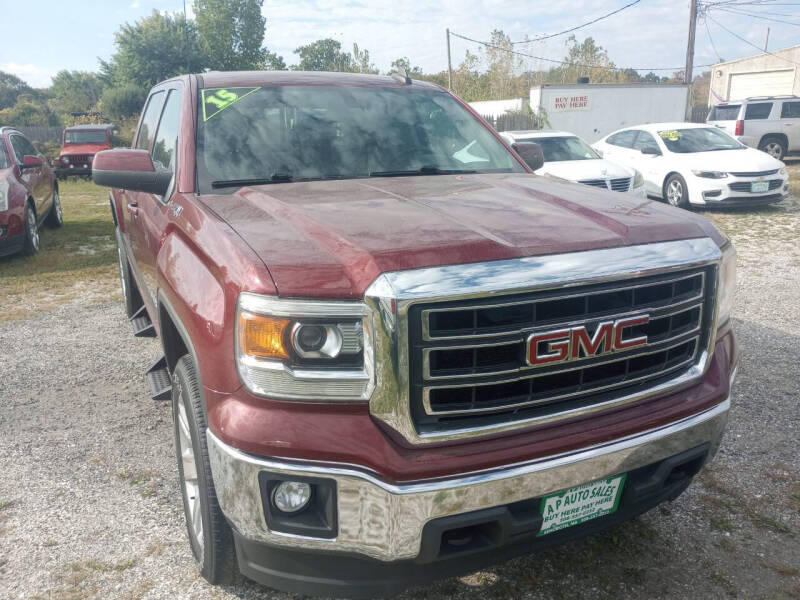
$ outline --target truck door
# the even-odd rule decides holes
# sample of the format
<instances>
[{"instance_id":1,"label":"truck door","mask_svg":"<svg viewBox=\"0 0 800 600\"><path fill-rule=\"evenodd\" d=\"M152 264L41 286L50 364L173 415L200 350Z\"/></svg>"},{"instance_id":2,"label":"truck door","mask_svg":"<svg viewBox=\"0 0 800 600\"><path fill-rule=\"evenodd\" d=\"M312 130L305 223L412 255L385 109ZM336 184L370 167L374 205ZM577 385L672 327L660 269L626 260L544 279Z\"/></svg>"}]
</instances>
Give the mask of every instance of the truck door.
<instances>
[{"instance_id":1,"label":"truck door","mask_svg":"<svg viewBox=\"0 0 800 600\"><path fill-rule=\"evenodd\" d=\"M31 167L24 169L21 168L25 155L39 156L38 152L32 144L21 134L15 133L10 136L10 140L16 159L20 169L20 179L34 200L37 218L41 219L48 208L48 191L44 167Z\"/></svg>"},{"instance_id":2,"label":"truck door","mask_svg":"<svg viewBox=\"0 0 800 600\"><path fill-rule=\"evenodd\" d=\"M174 187L174 181L164 196L141 192L129 192L129 199L135 203L136 213L135 224L131 231L131 243L133 254L151 304L148 308L155 309L158 286L156 264L156 259L168 221L167 206ZM157 126L151 130L154 134L149 143L150 153L156 170L175 172L177 140L179 128L182 90L178 87L164 89L164 103Z\"/></svg>"},{"instance_id":3,"label":"truck door","mask_svg":"<svg viewBox=\"0 0 800 600\"><path fill-rule=\"evenodd\" d=\"M139 202L143 194L126 190L120 190L121 217L124 222L124 230L122 236L126 252L134 267L133 272L148 308L154 307L153 298L149 296L147 282L144 281L144 274L139 263L135 248L140 245L139 241L143 236L140 225L140 213ZM162 89L154 92L150 95L143 114L136 137L134 148L151 151L155 134L166 96L166 91Z\"/></svg>"},{"instance_id":4,"label":"truck door","mask_svg":"<svg viewBox=\"0 0 800 600\"><path fill-rule=\"evenodd\" d=\"M786 135L788 143L788 151L793 152L800 150L800 101L784 101L781 110L780 119L782 132Z\"/></svg>"}]
</instances>

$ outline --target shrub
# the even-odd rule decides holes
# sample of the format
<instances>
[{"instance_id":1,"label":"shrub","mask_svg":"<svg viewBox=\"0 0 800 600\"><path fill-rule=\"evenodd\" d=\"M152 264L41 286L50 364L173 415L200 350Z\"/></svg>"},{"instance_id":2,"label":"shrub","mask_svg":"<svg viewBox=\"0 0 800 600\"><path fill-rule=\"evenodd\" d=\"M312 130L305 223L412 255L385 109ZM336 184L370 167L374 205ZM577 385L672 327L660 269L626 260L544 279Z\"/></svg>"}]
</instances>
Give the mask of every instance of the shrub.
<instances>
[{"instance_id":1,"label":"shrub","mask_svg":"<svg viewBox=\"0 0 800 600\"><path fill-rule=\"evenodd\" d=\"M101 99L102 113L111 118L118 121L136 114L140 111L147 96L147 90L141 87L132 84L128 84L117 87L107 88L103 93Z\"/></svg>"}]
</instances>

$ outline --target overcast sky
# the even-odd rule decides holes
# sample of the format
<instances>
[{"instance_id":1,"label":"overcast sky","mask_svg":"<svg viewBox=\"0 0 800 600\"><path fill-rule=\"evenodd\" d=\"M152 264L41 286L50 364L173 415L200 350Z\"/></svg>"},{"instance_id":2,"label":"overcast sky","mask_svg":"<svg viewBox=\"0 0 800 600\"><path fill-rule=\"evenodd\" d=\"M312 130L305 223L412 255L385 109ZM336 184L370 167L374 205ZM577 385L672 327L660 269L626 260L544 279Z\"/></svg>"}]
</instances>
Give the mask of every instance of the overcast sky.
<instances>
[{"instance_id":1,"label":"overcast sky","mask_svg":"<svg viewBox=\"0 0 800 600\"><path fill-rule=\"evenodd\" d=\"M428 73L446 69L445 28L478 40L487 40L492 29L501 28L515 40L556 32L587 21L628 4L631 0L580 0L541 2L506 0L443 0L433 3L402 0L292 0L288 2L266 1L262 10L267 19L266 46L281 55L290 66L298 61L292 51L298 46L327 36L339 40L346 51L352 51L353 42L370 51L371 61L384 72L395 58L405 56ZM183 11L183 0L39 0L34 3L17 0L0 0L0 11L5 25L0 46L0 70L14 73L36 87L49 86L51 76L61 69L94 71L99 68L98 57L108 59L114 51L114 33L123 23L136 21L154 10ZM638 4L604 20L574 32L579 40L590 35L609 52L610 58L620 67L681 68L685 60L689 0L643 0ZM762 17L714 10L707 21L698 22L695 65L718 62L718 54L726 60L754 54L759 51L723 29L722 25L761 48L770 26L769 49L774 50L800 42L800 4L781 0L763 0L758 6L752 4L733 9ZM518 47L520 51L557 60L565 56L566 35ZM477 45L454 38L452 48L454 67L461 61L467 48L477 53ZM529 60L530 68L547 68L546 62Z\"/></svg>"}]
</instances>

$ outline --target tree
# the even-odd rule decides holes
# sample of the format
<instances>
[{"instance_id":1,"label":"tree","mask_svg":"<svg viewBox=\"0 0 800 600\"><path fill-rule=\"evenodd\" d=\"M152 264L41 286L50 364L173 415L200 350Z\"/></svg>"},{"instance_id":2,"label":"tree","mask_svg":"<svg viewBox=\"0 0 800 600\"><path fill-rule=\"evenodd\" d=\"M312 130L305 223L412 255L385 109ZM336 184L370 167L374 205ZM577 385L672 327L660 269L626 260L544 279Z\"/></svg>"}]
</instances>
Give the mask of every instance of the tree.
<instances>
[{"instance_id":1,"label":"tree","mask_svg":"<svg viewBox=\"0 0 800 600\"><path fill-rule=\"evenodd\" d=\"M95 107L102 93L102 83L96 73L77 71L60 70L53 78L51 87L49 91L51 98L49 102L52 108L58 112L86 112Z\"/></svg>"},{"instance_id":2,"label":"tree","mask_svg":"<svg viewBox=\"0 0 800 600\"><path fill-rule=\"evenodd\" d=\"M487 75L490 99L507 99L520 95L521 90L515 89L514 73L521 68L521 60L512 54L513 46L511 39L502 30L494 29L490 37L490 45L485 48L488 65Z\"/></svg>"},{"instance_id":3,"label":"tree","mask_svg":"<svg viewBox=\"0 0 800 600\"><path fill-rule=\"evenodd\" d=\"M107 88L103 91L101 101L102 113L107 116L115 120L119 120L137 114L141 109L146 99L148 91L147 89L133 84L127 84L116 87Z\"/></svg>"},{"instance_id":4,"label":"tree","mask_svg":"<svg viewBox=\"0 0 800 600\"><path fill-rule=\"evenodd\" d=\"M214 70L243 70L260 69L269 64L274 64L276 59L283 63L283 58L271 54L272 60L268 63L268 53L263 46L266 20L261 13L263 0L195 0L194 7L200 44L205 60L206 66Z\"/></svg>"},{"instance_id":5,"label":"tree","mask_svg":"<svg viewBox=\"0 0 800 600\"><path fill-rule=\"evenodd\" d=\"M353 59L351 64L353 72L376 74L379 72L375 67L375 65L370 63L369 55L369 51L365 49L361 51L355 42L353 45Z\"/></svg>"},{"instance_id":6,"label":"tree","mask_svg":"<svg viewBox=\"0 0 800 600\"><path fill-rule=\"evenodd\" d=\"M589 77L591 82L616 82L621 79L614 70L615 65L609 58L606 50L596 44L592 37L588 37L580 43L573 34L567 39L568 51L564 60L566 64L552 72L557 78L558 83L575 83L579 77Z\"/></svg>"},{"instance_id":7,"label":"tree","mask_svg":"<svg viewBox=\"0 0 800 600\"><path fill-rule=\"evenodd\" d=\"M0 109L8 108L15 104L20 94L29 94L35 97L36 93L25 81L10 73L0 71Z\"/></svg>"},{"instance_id":8,"label":"tree","mask_svg":"<svg viewBox=\"0 0 800 600\"><path fill-rule=\"evenodd\" d=\"M264 63L261 67L265 70L287 70L287 67L283 57L271 52L265 52Z\"/></svg>"},{"instance_id":9,"label":"tree","mask_svg":"<svg viewBox=\"0 0 800 600\"><path fill-rule=\"evenodd\" d=\"M17 98L16 102L13 106L0 110L0 125L29 126L39 125L48 126L54 126L61 125L58 116L54 113L42 102L37 102L33 96L29 94L20 94Z\"/></svg>"},{"instance_id":10,"label":"tree","mask_svg":"<svg viewBox=\"0 0 800 600\"><path fill-rule=\"evenodd\" d=\"M144 18L132 25L126 22L115 35L117 50L108 63L101 60L101 77L106 85L111 86L134 84L147 89L159 82L179 74L202 71L205 64L199 43L197 31L193 22L184 19L182 13L174 16L154 10L150 16Z\"/></svg>"},{"instance_id":11,"label":"tree","mask_svg":"<svg viewBox=\"0 0 800 600\"><path fill-rule=\"evenodd\" d=\"M292 68L296 70L309 71L333 71L348 72L352 71L352 56L346 52L341 52L341 43L333 39L328 38L319 40L297 48L294 52L300 56L300 63Z\"/></svg>"},{"instance_id":12,"label":"tree","mask_svg":"<svg viewBox=\"0 0 800 600\"><path fill-rule=\"evenodd\" d=\"M403 70L410 76L419 76L423 75L422 69L415 65L412 69L411 63L408 57L401 57L391 62L389 74L397 73Z\"/></svg>"}]
</instances>

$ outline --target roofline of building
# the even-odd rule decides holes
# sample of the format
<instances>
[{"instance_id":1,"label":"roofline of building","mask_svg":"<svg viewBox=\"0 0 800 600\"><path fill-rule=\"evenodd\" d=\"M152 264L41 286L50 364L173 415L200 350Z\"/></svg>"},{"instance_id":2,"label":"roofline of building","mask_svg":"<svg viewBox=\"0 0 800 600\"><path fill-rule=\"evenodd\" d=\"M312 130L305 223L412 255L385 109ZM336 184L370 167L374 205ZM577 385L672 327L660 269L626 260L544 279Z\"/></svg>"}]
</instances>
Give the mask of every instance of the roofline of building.
<instances>
[{"instance_id":1,"label":"roofline of building","mask_svg":"<svg viewBox=\"0 0 800 600\"><path fill-rule=\"evenodd\" d=\"M637 87L641 88L650 87L662 88L667 87L687 87L686 83L670 83L630 82L628 83L588 83L584 84L580 83L550 84L552 83L531 86L531 89L550 88L584 88L588 87L595 88L610 88Z\"/></svg>"},{"instance_id":2,"label":"roofline of building","mask_svg":"<svg viewBox=\"0 0 800 600\"><path fill-rule=\"evenodd\" d=\"M772 51L766 52L761 52L761 53L717 63L716 63L710 67L711 69L715 68L719 66L731 64L763 56L767 56L774 55L779 52L789 51L798 48L800 48L800 44L799 44Z\"/></svg>"}]
</instances>

